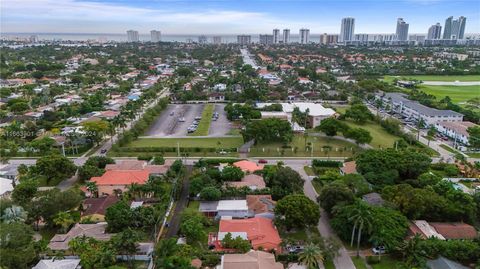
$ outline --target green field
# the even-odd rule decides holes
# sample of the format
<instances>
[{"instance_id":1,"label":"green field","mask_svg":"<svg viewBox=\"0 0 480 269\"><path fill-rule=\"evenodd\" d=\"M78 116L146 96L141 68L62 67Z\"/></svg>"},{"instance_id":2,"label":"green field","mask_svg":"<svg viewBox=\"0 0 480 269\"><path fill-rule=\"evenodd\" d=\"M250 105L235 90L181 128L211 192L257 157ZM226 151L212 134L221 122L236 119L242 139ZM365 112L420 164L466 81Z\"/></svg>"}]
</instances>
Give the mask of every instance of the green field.
<instances>
[{"instance_id":1,"label":"green field","mask_svg":"<svg viewBox=\"0 0 480 269\"><path fill-rule=\"evenodd\" d=\"M276 156L293 157L307 157L312 156L311 151L305 150L305 142L313 144L313 156L318 157L349 157L361 150L357 145L344 141L332 138L311 136L306 137L306 142L303 135L295 135L292 142L288 146L287 148L283 148L283 143L268 143L258 144L252 147L250 152L250 156L263 157L272 157ZM329 149L325 148L329 146Z\"/></svg>"},{"instance_id":2,"label":"green field","mask_svg":"<svg viewBox=\"0 0 480 269\"><path fill-rule=\"evenodd\" d=\"M357 269L367 269L365 262L361 257L352 257L352 260L356 268Z\"/></svg>"},{"instance_id":3,"label":"green field","mask_svg":"<svg viewBox=\"0 0 480 269\"><path fill-rule=\"evenodd\" d=\"M446 75L402 75L400 76L384 76L384 81L388 82L392 82L395 78L402 79L413 79L425 81L446 81L450 82L455 81L467 82L474 81L480 81L480 75L454 75L450 76Z\"/></svg>"},{"instance_id":4,"label":"green field","mask_svg":"<svg viewBox=\"0 0 480 269\"><path fill-rule=\"evenodd\" d=\"M243 143L243 137L209 137L207 138L140 138L134 141L127 146L132 147L175 147L177 146L185 148L233 148L241 146Z\"/></svg>"},{"instance_id":5,"label":"green field","mask_svg":"<svg viewBox=\"0 0 480 269\"><path fill-rule=\"evenodd\" d=\"M358 124L350 120L346 120L342 122L344 122L349 126L353 128L361 128L369 131L373 139L370 145L375 148L392 148L396 140L401 138L388 133L380 125L376 123L370 122L363 124Z\"/></svg>"},{"instance_id":6,"label":"green field","mask_svg":"<svg viewBox=\"0 0 480 269\"><path fill-rule=\"evenodd\" d=\"M202 117L195 132L187 135L191 136L208 136L209 132L209 130L215 106L212 104L205 105L201 118Z\"/></svg>"},{"instance_id":7,"label":"green field","mask_svg":"<svg viewBox=\"0 0 480 269\"><path fill-rule=\"evenodd\" d=\"M442 99L448 95L454 103L461 103L472 99L480 96L480 86L476 85L470 86L461 86L439 85L420 85L418 88L428 94L436 96L438 100Z\"/></svg>"}]
</instances>

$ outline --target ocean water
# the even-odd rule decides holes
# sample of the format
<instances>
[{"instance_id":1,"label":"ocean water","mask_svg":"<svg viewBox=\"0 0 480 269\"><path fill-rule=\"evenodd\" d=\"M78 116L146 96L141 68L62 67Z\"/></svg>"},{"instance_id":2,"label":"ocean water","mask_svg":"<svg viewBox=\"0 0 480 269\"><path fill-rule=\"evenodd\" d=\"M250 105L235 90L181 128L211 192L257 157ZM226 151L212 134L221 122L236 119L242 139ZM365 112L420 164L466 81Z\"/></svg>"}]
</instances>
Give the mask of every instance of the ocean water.
<instances>
[{"instance_id":1,"label":"ocean water","mask_svg":"<svg viewBox=\"0 0 480 269\"><path fill-rule=\"evenodd\" d=\"M106 42L106 41L127 42L127 34L121 34L107 33L103 34L95 33L0 33L0 37L8 39L19 38L28 38L33 35L37 37L39 41L46 40L53 41L51 40L62 41L83 41L92 40ZM191 40L197 43L200 35L185 35L161 34L161 41L170 42L187 42ZM237 43L237 35L230 35L220 34L218 35L205 35L208 43L213 43L213 36L220 36L222 43ZM320 36L319 34L310 34L310 41L315 43L319 42ZM150 41L150 34L144 34L140 33L139 36L140 41ZM290 42L299 42L299 34L290 34ZM250 34L252 42L259 42L259 34Z\"/></svg>"}]
</instances>

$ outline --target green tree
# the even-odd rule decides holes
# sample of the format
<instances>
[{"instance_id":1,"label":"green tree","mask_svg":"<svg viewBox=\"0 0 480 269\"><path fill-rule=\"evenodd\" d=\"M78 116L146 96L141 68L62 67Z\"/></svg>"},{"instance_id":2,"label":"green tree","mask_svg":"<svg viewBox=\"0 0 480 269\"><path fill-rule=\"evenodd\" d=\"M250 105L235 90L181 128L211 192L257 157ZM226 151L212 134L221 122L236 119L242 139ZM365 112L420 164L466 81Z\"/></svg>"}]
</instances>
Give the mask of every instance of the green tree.
<instances>
[{"instance_id":1,"label":"green tree","mask_svg":"<svg viewBox=\"0 0 480 269\"><path fill-rule=\"evenodd\" d=\"M103 175L105 172L105 170L97 167L97 166L88 165L84 165L78 169L78 177L81 181L85 181L89 180L93 177L97 177Z\"/></svg>"},{"instance_id":2,"label":"green tree","mask_svg":"<svg viewBox=\"0 0 480 269\"><path fill-rule=\"evenodd\" d=\"M367 232L370 232L372 228L372 220L373 222L372 214L368 205L363 202L357 202L354 206L348 219L353 222L353 226L351 240L351 246L353 246L354 236L357 231L357 257L359 257L360 243L363 229L367 230Z\"/></svg>"},{"instance_id":3,"label":"green tree","mask_svg":"<svg viewBox=\"0 0 480 269\"><path fill-rule=\"evenodd\" d=\"M133 214L131 210L129 204L122 200L118 202L107 208L106 212L105 217L106 222L108 223L107 230L111 232L117 232L121 231L126 228L130 227L133 220Z\"/></svg>"},{"instance_id":4,"label":"green tree","mask_svg":"<svg viewBox=\"0 0 480 269\"><path fill-rule=\"evenodd\" d=\"M241 131L245 141L249 141L254 138L256 142L280 142L287 143L293 140L293 131L289 122L285 120L274 118L268 118L256 121L252 121L246 124L245 130Z\"/></svg>"},{"instance_id":5,"label":"green tree","mask_svg":"<svg viewBox=\"0 0 480 269\"><path fill-rule=\"evenodd\" d=\"M0 258L0 265L5 268L9 268L22 269L31 268L31 264L37 257L35 250L32 228L27 225L17 222L12 223L0 223Z\"/></svg>"},{"instance_id":6,"label":"green tree","mask_svg":"<svg viewBox=\"0 0 480 269\"><path fill-rule=\"evenodd\" d=\"M221 191L217 188L213 186L209 186L211 187L206 187L201 190L200 195L201 198L208 201L212 201L219 200L221 197Z\"/></svg>"},{"instance_id":7,"label":"green tree","mask_svg":"<svg viewBox=\"0 0 480 269\"><path fill-rule=\"evenodd\" d=\"M57 214L53 220L53 222L57 225L61 226L62 228L63 233L67 233L69 227L74 223L75 223L72 216L69 212L59 212Z\"/></svg>"},{"instance_id":8,"label":"green tree","mask_svg":"<svg viewBox=\"0 0 480 269\"><path fill-rule=\"evenodd\" d=\"M186 213L182 214L182 221L180 225L180 232L186 236L189 243L201 240L202 238L206 237L207 233L206 233L204 225L205 221L206 221L204 216L199 214L184 214Z\"/></svg>"},{"instance_id":9,"label":"green tree","mask_svg":"<svg viewBox=\"0 0 480 269\"><path fill-rule=\"evenodd\" d=\"M350 118L356 122L359 123L364 123L368 121L369 120L373 120L373 115L368 108L368 107L361 103L356 103L346 110L345 115L345 117Z\"/></svg>"},{"instance_id":10,"label":"green tree","mask_svg":"<svg viewBox=\"0 0 480 269\"><path fill-rule=\"evenodd\" d=\"M244 174L244 173L240 168L233 166L226 166L228 167L224 167L222 171L222 179L225 181L239 181L243 178Z\"/></svg>"},{"instance_id":11,"label":"green tree","mask_svg":"<svg viewBox=\"0 0 480 269\"><path fill-rule=\"evenodd\" d=\"M323 187L317 199L323 209L325 209L328 213L332 213L333 206L340 205L352 204L355 199L353 192L347 186L342 183L338 182L333 182Z\"/></svg>"},{"instance_id":12,"label":"green tree","mask_svg":"<svg viewBox=\"0 0 480 269\"><path fill-rule=\"evenodd\" d=\"M38 184L36 181L32 180L24 180L19 184L15 187L12 193L12 198L14 202L24 207L26 207L37 193L38 188Z\"/></svg>"},{"instance_id":13,"label":"green tree","mask_svg":"<svg viewBox=\"0 0 480 269\"><path fill-rule=\"evenodd\" d=\"M73 176L77 168L73 162L69 159L63 156L56 154L51 154L53 155L44 156L38 159L35 166L31 167L33 174L46 177L47 183L48 184L59 182L65 179L67 179Z\"/></svg>"},{"instance_id":14,"label":"green tree","mask_svg":"<svg viewBox=\"0 0 480 269\"><path fill-rule=\"evenodd\" d=\"M348 130L344 133L344 137L354 139L357 144L366 144L371 142L373 138L372 137L370 134L370 132L362 128L353 128Z\"/></svg>"},{"instance_id":15,"label":"green tree","mask_svg":"<svg viewBox=\"0 0 480 269\"><path fill-rule=\"evenodd\" d=\"M234 249L239 251L243 253L247 252L251 249L251 245L249 241L244 239L239 236L238 236L234 238L233 237L231 233L227 233L221 241L222 247L229 249Z\"/></svg>"},{"instance_id":16,"label":"green tree","mask_svg":"<svg viewBox=\"0 0 480 269\"><path fill-rule=\"evenodd\" d=\"M480 126L476 126L472 127L466 128L469 135L469 140L468 140L470 147L475 148L480 148Z\"/></svg>"},{"instance_id":17,"label":"green tree","mask_svg":"<svg viewBox=\"0 0 480 269\"><path fill-rule=\"evenodd\" d=\"M115 249L117 253L122 254L127 256L127 259L131 267L133 261L132 256L136 254L138 250L139 242L141 238L140 234L136 231L131 229L132 228L128 228L113 236L111 240L113 248Z\"/></svg>"},{"instance_id":18,"label":"green tree","mask_svg":"<svg viewBox=\"0 0 480 269\"><path fill-rule=\"evenodd\" d=\"M109 126L108 122L102 120L100 121L91 121L82 123L83 128L87 135L87 137L97 144L102 140L104 136L107 132L109 128Z\"/></svg>"},{"instance_id":19,"label":"green tree","mask_svg":"<svg viewBox=\"0 0 480 269\"><path fill-rule=\"evenodd\" d=\"M334 118L328 118L321 121L319 126L315 127L315 129L324 133L328 136L333 136L337 135L337 132L344 132L349 129L348 125Z\"/></svg>"},{"instance_id":20,"label":"green tree","mask_svg":"<svg viewBox=\"0 0 480 269\"><path fill-rule=\"evenodd\" d=\"M1 218L3 222L7 223L20 222L25 222L27 218L27 212L20 206L12 205L4 210L3 214Z\"/></svg>"},{"instance_id":21,"label":"green tree","mask_svg":"<svg viewBox=\"0 0 480 269\"><path fill-rule=\"evenodd\" d=\"M413 237L405 241L397 247L396 251L401 254L408 268L423 267L426 261L426 252L422 249L421 244L422 238L417 233Z\"/></svg>"},{"instance_id":22,"label":"green tree","mask_svg":"<svg viewBox=\"0 0 480 269\"><path fill-rule=\"evenodd\" d=\"M321 248L311 243L309 244L308 244L300 254L298 258L299 262L304 265L305 265L307 269L315 269L319 268L319 264L324 262L324 257L322 253Z\"/></svg>"},{"instance_id":23,"label":"green tree","mask_svg":"<svg viewBox=\"0 0 480 269\"><path fill-rule=\"evenodd\" d=\"M294 195L289 195L279 200L274 210L275 214L276 220L279 224L285 225L286 229L297 228L304 228L308 226L315 225L318 223L320 216L320 210L318 205L303 194L292 194Z\"/></svg>"},{"instance_id":24,"label":"green tree","mask_svg":"<svg viewBox=\"0 0 480 269\"><path fill-rule=\"evenodd\" d=\"M431 139L432 141L436 133L436 130L434 126L431 126L427 132L428 147L429 146Z\"/></svg>"},{"instance_id":25,"label":"green tree","mask_svg":"<svg viewBox=\"0 0 480 269\"><path fill-rule=\"evenodd\" d=\"M303 189L304 181L298 173L289 167L279 166L272 168L273 171L265 173L264 177L266 181L266 185L272 190L272 198L277 201L287 195L295 193L303 193Z\"/></svg>"}]
</instances>

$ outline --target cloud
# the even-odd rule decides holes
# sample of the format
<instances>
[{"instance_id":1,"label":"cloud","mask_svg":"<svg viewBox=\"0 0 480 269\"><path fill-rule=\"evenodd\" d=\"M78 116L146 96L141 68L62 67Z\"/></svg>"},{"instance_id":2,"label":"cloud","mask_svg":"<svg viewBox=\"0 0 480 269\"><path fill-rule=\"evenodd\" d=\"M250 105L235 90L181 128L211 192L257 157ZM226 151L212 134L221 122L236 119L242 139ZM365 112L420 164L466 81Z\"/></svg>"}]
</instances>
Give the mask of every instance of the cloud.
<instances>
[{"instance_id":1,"label":"cloud","mask_svg":"<svg viewBox=\"0 0 480 269\"><path fill-rule=\"evenodd\" d=\"M277 25L287 23L277 19L266 13L219 9L208 9L189 11L182 11L167 9L135 7L117 4L84 1L64 0L3 0L2 9L3 16L2 21L4 31L29 31L46 29L42 31L57 30L54 32L66 32L70 31L93 32L105 31L122 32L127 29L136 27L141 31L160 27L165 30L180 31L196 30L202 28L217 33L219 28L240 31L256 29L271 29ZM294 26L300 22L292 22Z\"/></svg>"}]
</instances>

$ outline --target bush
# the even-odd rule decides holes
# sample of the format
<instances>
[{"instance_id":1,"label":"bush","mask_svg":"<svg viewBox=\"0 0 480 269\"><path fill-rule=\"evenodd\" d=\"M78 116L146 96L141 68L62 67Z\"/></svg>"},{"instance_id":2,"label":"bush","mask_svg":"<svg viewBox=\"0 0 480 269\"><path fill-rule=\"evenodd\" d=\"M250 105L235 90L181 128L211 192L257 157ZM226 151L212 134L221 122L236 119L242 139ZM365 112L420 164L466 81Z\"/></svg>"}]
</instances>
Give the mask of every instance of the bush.
<instances>
[{"instance_id":1,"label":"bush","mask_svg":"<svg viewBox=\"0 0 480 269\"><path fill-rule=\"evenodd\" d=\"M139 160L150 161L153 157L153 155L147 154L142 154L138 156L137 159Z\"/></svg>"},{"instance_id":2,"label":"bush","mask_svg":"<svg viewBox=\"0 0 480 269\"><path fill-rule=\"evenodd\" d=\"M319 167L342 167L342 162L338 161L324 160L323 160L316 159L312 160L312 166Z\"/></svg>"},{"instance_id":3,"label":"bush","mask_svg":"<svg viewBox=\"0 0 480 269\"><path fill-rule=\"evenodd\" d=\"M163 156L164 155L158 155L154 157L153 162L154 165L161 165L165 164L165 160Z\"/></svg>"}]
</instances>

